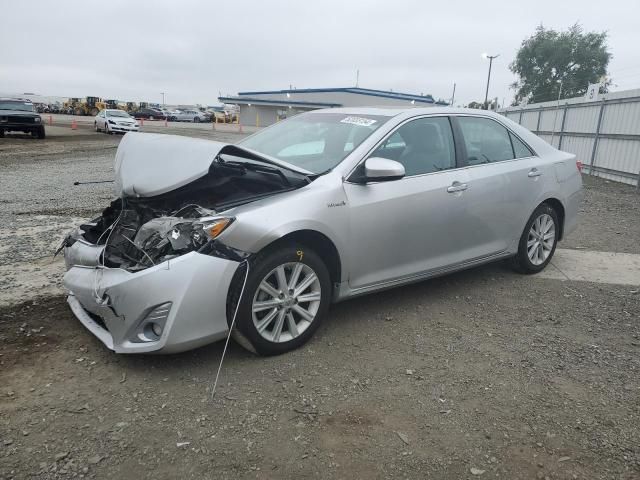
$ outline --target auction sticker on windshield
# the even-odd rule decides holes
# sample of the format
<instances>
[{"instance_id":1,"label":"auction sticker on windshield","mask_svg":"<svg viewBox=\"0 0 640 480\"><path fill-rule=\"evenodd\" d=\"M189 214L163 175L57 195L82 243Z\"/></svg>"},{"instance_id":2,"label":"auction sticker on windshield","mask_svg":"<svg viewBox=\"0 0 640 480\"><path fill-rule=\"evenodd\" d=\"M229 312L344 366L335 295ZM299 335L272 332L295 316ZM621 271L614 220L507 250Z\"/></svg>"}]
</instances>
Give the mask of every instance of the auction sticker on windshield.
<instances>
[{"instance_id":1,"label":"auction sticker on windshield","mask_svg":"<svg viewBox=\"0 0 640 480\"><path fill-rule=\"evenodd\" d=\"M377 122L376 120L367 118L350 116L341 120L341 123L353 124L356 125L363 126L367 127L372 125Z\"/></svg>"}]
</instances>

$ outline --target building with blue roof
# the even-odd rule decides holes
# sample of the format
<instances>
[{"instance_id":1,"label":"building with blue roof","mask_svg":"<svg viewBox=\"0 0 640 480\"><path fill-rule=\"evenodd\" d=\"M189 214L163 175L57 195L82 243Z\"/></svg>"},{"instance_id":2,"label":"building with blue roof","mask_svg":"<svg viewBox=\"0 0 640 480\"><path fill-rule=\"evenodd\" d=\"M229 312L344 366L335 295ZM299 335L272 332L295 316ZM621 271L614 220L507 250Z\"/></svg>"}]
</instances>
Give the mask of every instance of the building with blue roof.
<instances>
[{"instance_id":1,"label":"building with blue roof","mask_svg":"<svg viewBox=\"0 0 640 480\"><path fill-rule=\"evenodd\" d=\"M240 92L235 96L222 96L217 99L223 103L238 105L240 109L240 123L249 126L266 126L298 113L315 109L341 107L388 106L437 106L447 105L446 102L435 101L431 95L420 95L355 87L323 88L295 89L264 91L250 91Z\"/></svg>"}]
</instances>

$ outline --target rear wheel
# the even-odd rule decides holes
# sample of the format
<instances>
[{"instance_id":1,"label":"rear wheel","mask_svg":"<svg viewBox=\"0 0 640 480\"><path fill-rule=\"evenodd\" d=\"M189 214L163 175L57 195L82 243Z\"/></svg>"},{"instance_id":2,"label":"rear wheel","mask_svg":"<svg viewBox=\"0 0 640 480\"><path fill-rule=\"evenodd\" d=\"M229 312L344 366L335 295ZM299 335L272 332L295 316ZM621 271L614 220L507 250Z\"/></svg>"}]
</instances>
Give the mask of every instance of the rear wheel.
<instances>
[{"instance_id":1,"label":"rear wheel","mask_svg":"<svg viewBox=\"0 0 640 480\"><path fill-rule=\"evenodd\" d=\"M200 118L198 117L194 117L193 122L196 123L200 123Z\"/></svg>"},{"instance_id":2,"label":"rear wheel","mask_svg":"<svg viewBox=\"0 0 640 480\"><path fill-rule=\"evenodd\" d=\"M4 138L5 134L4 130L0 129L0 138Z\"/></svg>"},{"instance_id":3,"label":"rear wheel","mask_svg":"<svg viewBox=\"0 0 640 480\"><path fill-rule=\"evenodd\" d=\"M44 139L46 135L45 132L45 128L44 126L40 126L38 129L36 134L38 139Z\"/></svg>"},{"instance_id":4,"label":"rear wheel","mask_svg":"<svg viewBox=\"0 0 640 480\"><path fill-rule=\"evenodd\" d=\"M536 273L544 269L551 260L557 246L559 230L559 223L557 213L552 207L545 203L538 206L531 216L525 227L519 242L518 254L512 260L512 264L516 270L522 273L531 274Z\"/></svg>"},{"instance_id":5,"label":"rear wheel","mask_svg":"<svg viewBox=\"0 0 640 480\"><path fill-rule=\"evenodd\" d=\"M234 337L245 348L262 355L274 355L284 353L299 347L310 339L319 326L330 302L331 292L331 283L328 271L324 263L316 253L303 246L297 245L289 245L258 254L254 260L250 262L250 271L237 313ZM228 304L228 320L232 320L244 281L245 269L239 269L233 281Z\"/></svg>"}]
</instances>

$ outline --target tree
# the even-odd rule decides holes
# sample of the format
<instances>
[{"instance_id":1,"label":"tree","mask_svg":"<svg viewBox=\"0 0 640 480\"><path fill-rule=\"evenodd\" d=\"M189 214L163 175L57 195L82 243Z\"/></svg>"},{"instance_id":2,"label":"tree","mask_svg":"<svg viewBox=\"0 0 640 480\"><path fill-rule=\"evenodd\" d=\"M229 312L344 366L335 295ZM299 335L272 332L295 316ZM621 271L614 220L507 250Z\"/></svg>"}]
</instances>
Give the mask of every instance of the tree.
<instances>
[{"instance_id":1,"label":"tree","mask_svg":"<svg viewBox=\"0 0 640 480\"><path fill-rule=\"evenodd\" d=\"M509 66L510 70L519 77L511 86L516 92L514 104L518 104L526 98L530 104L557 99L560 91L560 82L562 82L561 99L584 95L589 84L598 82L607 75L607 67L611 57L608 49L606 32L584 32L582 27L576 23L566 31L559 32L552 29L547 29L542 25L537 27L535 34L523 41L514 61ZM606 80L603 94L612 81Z\"/></svg>"},{"instance_id":2,"label":"tree","mask_svg":"<svg viewBox=\"0 0 640 480\"><path fill-rule=\"evenodd\" d=\"M472 101L466 107L466 108L475 109L485 109L485 105L484 102L480 102ZM500 105L496 103L496 99L491 100L491 98L488 102L488 109L491 110L496 110L501 107L500 106Z\"/></svg>"}]
</instances>

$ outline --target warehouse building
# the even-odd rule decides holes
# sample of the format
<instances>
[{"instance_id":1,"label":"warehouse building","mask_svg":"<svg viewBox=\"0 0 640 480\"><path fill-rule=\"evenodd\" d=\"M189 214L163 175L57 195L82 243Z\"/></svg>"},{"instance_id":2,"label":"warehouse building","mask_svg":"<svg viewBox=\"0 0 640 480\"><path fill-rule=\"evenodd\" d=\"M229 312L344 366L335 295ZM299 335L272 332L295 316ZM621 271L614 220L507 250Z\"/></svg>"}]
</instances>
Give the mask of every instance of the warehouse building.
<instances>
[{"instance_id":1,"label":"warehouse building","mask_svg":"<svg viewBox=\"0 0 640 480\"><path fill-rule=\"evenodd\" d=\"M299 113L311 110L325 108L371 106L424 106L447 105L447 102L435 101L431 95L419 95L354 87L340 88L294 89L271 91L253 91L241 92L236 96L219 96L219 101L226 104L234 104L240 107L240 123L249 126L267 126L283 119Z\"/></svg>"}]
</instances>

